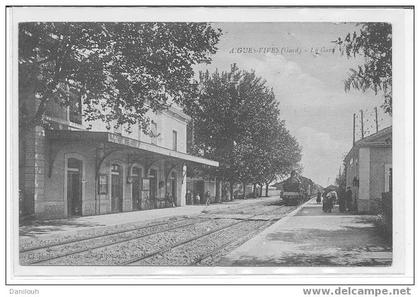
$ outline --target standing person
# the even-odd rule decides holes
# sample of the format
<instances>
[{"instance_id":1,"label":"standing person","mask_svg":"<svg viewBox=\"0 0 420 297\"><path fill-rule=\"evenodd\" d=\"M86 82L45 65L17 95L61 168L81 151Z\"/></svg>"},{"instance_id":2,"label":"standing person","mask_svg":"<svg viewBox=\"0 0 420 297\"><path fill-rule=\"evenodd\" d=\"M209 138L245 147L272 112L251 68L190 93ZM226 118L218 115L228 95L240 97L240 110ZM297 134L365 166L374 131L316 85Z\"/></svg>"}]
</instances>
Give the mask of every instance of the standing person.
<instances>
[{"instance_id":1,"label":"standing person","mask_svg":"<svg viewBox=\"0 0 420 297\"><path fill-rule=\"evenodd\" d=\"M193 204L191 191L189 190L187 190L186 195L186 201L187 205L191 205Z\"/></svg>"},{"instance_id":2,"label":"standing person","mask_svg":"<svg viewBox=\"0 0 420 297\"><path fill-rule=\"evenodd\" d=\"M320 204L321 202L321 193L318 189L317 195L317 199L316 200L317 204Z\"/></svg>"},{"instance_id":3,"label":"standing person","mask_svg":"<svg viewBox=\"0 0 420 297\"><path fill-rule=\"evenodd\" d=\"M323 211L326 212L331 213L333 206L333 196L332 191L330 191L324 196L323 201Z\"/></svg>"},{"instance_id":4,"label":"standing person","mask_svg":"<svg viewBox=\"0 0 420 297\"><path fill-rule=\"evenodd\" d=\"M176 207L176 205L172 195L171 195L168 191L165 196L166 202L168 206L169 204L169 207Z\"/></svg>"},{"instance_id":5,"label":"standing person","mask_svg":"<svg viewBox=\"0 0 420 297\"><path fill-rule=\"evenodd\" d=\"M328 212L331 213L337 200L337 196L338 196L336 191L332 190L327 194L328 202Z\"/></svg>"},{"instance_id":6,"label":"standing person","mask_svg":"<svg viewBox=\"0 0 420 297\"><path fill-rule=\"evenodd\" d=\"M197 193L199 192L197 192L194 197L195 204L199 205L201 201L201 198L199 194Z\"/></svg>"},{"instance_id":7,"label":"standing person","mask_svg":"<svg viewBox=\"0 0 420 297\"><path fill-rule=\"evenodd\" d=\"M206 205L207 207L210 203L210 192L208 191L206 191L205 195Z\"/></svg>"},{"instance_id":8,"label":"standing person","mask_svg":"<svg viewBox=\"0 0 420 297\"><path fill-rule=\"evenodd\" d=\"M337 203L338 197L337 192L333 190L329 192L331 196L332 201L332 205L335 205Z\"/></svg>"},{"instance_id":9,"label":"standing person","mask_svg":"<svg viewBox=\"0 0 420 297\"><path fill-rule=\"evenodd\" d=\"M353 206L352 203L353 205L352 201L353 203L353 197L352 192L350 186L348 186L346 191L345 194L345 199L346 207L345 207L347 211L351 211Z\"/></svg>"},{"instance_id":10,"label":"standing person","mask_svg":"<svg viewBox=\"0 0 420 297\"><path fill-rule=\"evenodd\" d=\"M176 207L176 203L175 198L172 194L170 194L170 198L171 204L172 207Z\"/></svg>"},{"instance_id":11,"label":"standing person","mask_svg":"<svg viewBox=\"0 0 420 297\"><path fill-rule=\"evenodd\" d=\"M328 192L326 191L324 191L321 196L322 196L322 207L324 212L326 212L328 207L328 198L327 196Z\"/></svg>"}]
</instances>

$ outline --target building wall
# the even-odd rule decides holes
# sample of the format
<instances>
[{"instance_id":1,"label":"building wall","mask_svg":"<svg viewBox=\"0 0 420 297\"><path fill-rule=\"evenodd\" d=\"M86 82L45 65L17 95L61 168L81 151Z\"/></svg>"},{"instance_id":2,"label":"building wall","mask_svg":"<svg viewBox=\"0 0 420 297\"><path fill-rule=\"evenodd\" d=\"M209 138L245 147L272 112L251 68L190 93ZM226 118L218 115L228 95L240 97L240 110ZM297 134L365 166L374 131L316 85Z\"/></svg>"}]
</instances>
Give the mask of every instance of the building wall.
<instances>
[{"instance_id":1,"label":"building wall","mask_svg":"<svg viewBox=\"0 0 420 297\"><path fill-rule=\"evenodd\" d=\"M122 211L132 211L132 185L127 182L127 177L132 166L127 160L127 153L121 152L114 153L105 159L98 174L108 174L108 194L104 195L97 194L96 175L96 156L98 144L76 143L49 143L46 138L44 128L37 126L21 136L19 151L19 167L21 196L23 197L20 207L21 215L34 214L38 217L58 218L68 216L66 187L67 179L67 159L73 157L83 160L82 200L82 215L90 215L111 212L110 185L110 170L112 163L116 162L123 167L123 200ZM152 137L144 133L137 124L132 126L130 132L126 132L127 125L115 129L111 123L111 128L107 129L108 125L100 120L89 122L82 118L81 124L70 122L68 108L59 105L51 101L47 107L46 115L54 129L71 130L85 130L116 133L141 141L154 144L173 150L173 131L177 131L177 151L186 153L186 133L188 117L179 112L165 111L157 113L150 112L146 114L157 124L157 137ZM154 163L152 168L157 169L158 179L157 196L162 202L169 187L166 180L168 173L164 159ZM185 205L186 181L186 167L179 166L172 170L176 173L177 185L177 206ZM29 93L20 95L20 107L26 116L33 115L38 103ZM144 165L138 164L144 172Z\"/></svg>"},{"instance_id":2,"label":"building wall","mask_svg":"<svg viewBox=\"0 0 420 297\"><path fill-rule=\"evenodd\" d=\"M372 147L370 150L370 185L370 189L369 193L371 201L370 210L373 211L377 210L378 207L377 202L382 197L382 193L386 191L385 186L385 166L388 164L392 164L392 148L376 147Z\"/></svg>"},{"instance_id":3,"label":"building wall","mask_svg":"<svg viewBox=\"0 0 420 297\"><path fill-rule=\"evenodd\" d=\"M161 130L158 124L158 130L160 130L161 135L159 140L160 142L160 146L170 149L174 148L173 147L173 131L177 131L177 151L181 152L186 153L186 141L187 143L186 131L187 127L186 122L183 122L180 120L163 113L160 117L161 125Z\"/></svg>"},{"instance_id":4,"label":"building wall","mask_svg":"<svg viewBox=\"0 0 420 297\"><path fill-rule=\"evenodd\" d=\"M45 194L43 199L38 203L40 207L36 214L43 217L64 217L68 215L67 202L67 160L70 158L75 158L83 161L82 172L82 215L89 215L95 214L95 153L96 149L93 145L77 144L67 144L63 150L63 144L50 144L52 153L56 154L54 159L47 159L47 170L45 176ZM51 174L50 178L48 175L49 167L52 161Z\"/></svg>"},{"instance_id":5,"label":"building wall","mask_svg":"<svg viewBox=\"0 0 420 297\"><path fill-rule=\"evenodd\" d=\"M351 187L354 197L357 198L358 210L362 212L376 212L378 208L378 201L381 197L382 193L386 191L385 168L392 167L392 151L391 147L377 147L372 146L368 147L362 147L353 154L353 165L350 165L349 160L346 164L346 185ZM359 181L359 187L355 187L353 184L353 177L357 177ZM357 153L359 153L359 160L357 161Z\"/></svg>"},{"instance_id":6,"label":"building wall","mask_svg":"<svg viewBox=\"0 0 420 297\"><path fill-rule=\"evenodd\" d=\"M370 186L370 174L371 176L370 167L370 147L363 147L359 149L359 189L358 206L358 210L362 212L369 212Z\"/></svg>"},{"instance_id":7,"label":"building wall","mask_svg":"<svg viewBox=\"0 0 420 297\"><path fill-rule=\"evenodd\" d=\"M116 128L115 127L116 122L114 122L107 124L100 120L88 121L83 117L82 118L81 124L71 123L69 120L69 111L67 107L64 107L53 101L51 101L47 106L45 114L58 124L59 122L58 129L87 129L91 131L117 133L123 136L150 143L152 143L155 139L156 145L171 149L173 148L173 131L177 131L177 151L185 153L187 148L187 124L190 119L175 107L172 107L168 110L155 113L151 111L147 112L146 115L149 119L157 124L157 137L152 137L143 132L139 125L131 125L130 127L126 124ZM32 111L35 107L33 106L27 107ZM36 100L29 100L27 104L31 103ZM99 105L97 109L101 109ZM67 123L69 127L65 127Z\"/></svg>"},{"instance_id":8,"label":"building wall","mask_svg":"<svg viewBox=\"0 0 420 297\"><path fill-rule=\"evenodd\" d=\"M348 160L345 165L346 171L346 188L349 187L351 188L353 195L353 199L357 201L359 196L359 187L353 183L355 178L359 181L359 159L358 150L356 150Z\"/></svg>"},{"instance_id":9,"label":"building wall","mask_svg":"<svg viewBox=\"0 0 420 297\"><path fill-rule=\"evenodd\" d=\"M210 200L213 204L216 200L216 181L214 180L205 179L197 178L187 178L186 189L190 191L194 197L197 192L199 194L201 199L201 203L205 203L205 194L208 190L209 191L210 195ZM203 191L197 191L197 189L199 189L198 183L202 183L203 187Z\"/></svg>"},{"instance_id":10,"label":"building wall","mask_svg":"<svg viewBox=\"0 0 420 297\"><path fill-rule=\"evenodd\" d=\"M157 137L153 137L144 133L138 125L134 125L130 127L130 132L125 131L129 126L124 125L116 130L111 122L111 129L108 129L106 124L98 120L89 122L83 121L83 126L90 127L89 131L107 132L118 133L125 137L131 138L148 143L153 143L153 138L155 138L156 145L173 150L173 138L172 133L175 129L177 133L177 151L186 153L186 147L187 137L186 133L187 125L187 121L179 119L168 112L163 111L155 114L151 112L146 115L157 124Z\"/></svg>"},{"instance_id":11,"label":"building wall","mask_svg":"<svg viewBox=\"0 0 420 297\"><path fill-rule=\"evenodd\" d=\"M388 185L392 180L392 127L388 127L359 141L358 141L346 157L346 182L347 186L352 186L353 193L359 194L358 205L358 210L364 212L376 212L378 209L378 201L381 197L383 192L389 191L393 188ZM352 154L354 159L358 154L359 162L359 166L353 167L349 165ZM358 191L354 191L353 180L354 176L358 177L359 181L359 187Z\"/></svg>"},{"instance_id":12,"label":"building wall","mask_svg":"<svg viewBox=\"0 0 420 297\"><path fill-rule=\"evenodd\" d=\"M132 199L132 184L128 182L127 176L131 174L133 166L141 167L144 178L150 173L145 171L145 164L143 164L141 158L128 162L128 153L123 151L116 152L111 154L105 158L99 170L98 174L104 174L108 176L108 190L107 194L98 195L96 175L96 157L98 146L97 144L76 143L70 144L57 143L47 144L44 156L48 156L43 165L44 170L39 172L34 178L31 174L31 179L38 181L42 179L42 183L39 184L42 189L42 193L34 196L37 198L35 202L35 216L42 218L61 218L66 217L70 214L67 208L67 162L68 158L75 158L83 161L82 172L82 215L90 215L111 213L111 168L112 164L119 164L122 168L122 181L123 189L122 212L133 210ZM176 185L177 195L176 205L179 206L185 205L185 198L186 184L184 172L186 168L179 164L169 173L167 165L164 160L159 160L149 168L157 170L157 197L159 201L158 208L165 206L165 195L170 185L166 178L173 171L176 176ZM52 162L51 174L49 177L49 167ZM48 154L52 154L53 158L49 158Z\"/></svg>"},{"instance_id":13,"label":"building wall","mask_svg":"<svg viewBox=\"0 0 420 297\"><path fill-rule=\"evenodd\" d=\"M46 169L46 156L45 151L46 147L45 140L45 130L41 127L37 126L25 132L25 133L22 137L24 138L19 149L23 151L20 154L20 159L19 170L23 172L20 175L21 180L19 181L21 193L23 201L19 204L24 209L20 212L25 215L29 215L39 211L40 206L38 202L43 200L45 190L44 181Z\"/></svg>"}]
</instances>

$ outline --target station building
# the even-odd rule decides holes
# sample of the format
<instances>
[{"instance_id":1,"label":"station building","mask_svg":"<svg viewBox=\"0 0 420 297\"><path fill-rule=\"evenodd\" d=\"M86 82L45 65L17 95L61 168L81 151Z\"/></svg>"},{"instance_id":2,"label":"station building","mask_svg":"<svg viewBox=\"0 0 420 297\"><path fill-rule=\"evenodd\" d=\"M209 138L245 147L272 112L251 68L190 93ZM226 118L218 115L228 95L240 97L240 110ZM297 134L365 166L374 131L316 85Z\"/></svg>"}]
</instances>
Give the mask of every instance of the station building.
<instances>
[{"instance_id":1,"label":"station building","mask_svg":"<svg viewBox=\"0 0 420 297\"><path fill-rule=\"evenodd\" d=\"M76 216L83 216L179 206L185 205L187 183L186 178L187 166L218 166L218 162L187 154L187 124L191 119L175 106L158 113L150 113L151 123L151 134L145 134L140 127L135 125L128 132L123 125L117 128L109 127L103 122L99 121L88 122L84 120L82 101L74 100L70 107L64 107L52 102L48 104L45 118L48 125L32 127L19 136L19 173L20 217L33 216L40 218L62 218ZM26 117L36 110L36 100L28 96L20 96L20 107Z\"/></svg>"},{"instance_id":2,"label":"station building","mask_svg":"<svg viewBox=\"0 0 420 297\"><path fill-rule=\"evenodd\" d=\"M392 126L381 130L356 142L346 156L344 160L346 179L346 187L350 185L359 212L376 212L378 208L378 202L381 198L383 193L392 193Z\"/></svg>"}]
</instances>

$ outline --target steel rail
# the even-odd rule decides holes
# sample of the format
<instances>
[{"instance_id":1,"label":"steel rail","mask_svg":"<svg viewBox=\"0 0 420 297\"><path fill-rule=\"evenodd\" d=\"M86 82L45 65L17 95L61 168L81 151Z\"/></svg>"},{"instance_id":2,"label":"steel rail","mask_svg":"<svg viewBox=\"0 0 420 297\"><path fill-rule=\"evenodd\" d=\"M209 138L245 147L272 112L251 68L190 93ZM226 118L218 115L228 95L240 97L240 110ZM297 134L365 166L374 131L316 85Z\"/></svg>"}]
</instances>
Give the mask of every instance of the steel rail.
<instances>
[{"instance_id":1,"label":"steel rail","mask_svg":"<svg viewBox=\"0 0 420 297\"><path fill-rule=\"evenodd\" d=\"M109 243L99 245L92 247L81 249L68 253L26 263L24 265L31 265L38 264L52 260L86 252L92 250L114 245L121 243L126 242L169 231L193 225L199 223L211 221L218 218L211 218L202 220L203 216L199 215L197 217L191 218L194 222L175 227L169 228L155 232L124 239ZM82 239L71 240L51 245L34 248L30 250L26 250L20 253L31 252L29 251L46 249L52 247L74 243L78 243L94 239L135 231L158 226L170 223L169 221L147 226L143 226L139 228L133 228L122 231L118 231ZM263 215L277 210L270 210L272 211L256 214L246 218L233 218L233 220L238 220L239 222L210 231L188 240L184 243L180 243L169 248L169 250L175 247L197 239L228 228L257 216ZM253 205L246 205L234 210L241 210L254 207L255 203L249 203ZM182 219L175 222L182 222L190 219ZM219 218L221 219L232 219L230 218ZM126 263L121 265L127 265ZM139 261L137 260L133 262Z\"/></svg>"},{"instance_id":2,"label":"steel rail","mask_svg":"<svg viewBox=\"0 0 420 297\"><path fill-rule=\"evenodd\" d=\"M171 222L165 221L167 222L162 222L155 224L144 226L138 227L140 228L134 227L129 229L116 231L98 235L67 240L48 245L40 245L24 249L19 250L19 253L24 253L36 250L48 248L62 245L74 243L108 236L139 230L151 227L154 227L170 223ZM235 209L238 210L242 210L247 208L251 208L250 205L244 205L243 207L237 208ZM190 219L188 218L184 219L175 221L178 222L184 221ZM194 218L198 218L202 215L198 215ZM226 208L228 208L232 207L230 204L229 207ZM249 204L253 204L255 203L251 203Z\"/></svg>"},{"instance_id":3,"label":"steel rail","mask_svg":"<svg viewBox=\"0 0 420 297\"><path fill-rule=\"evenodd\" d=\"M40 260L25 263L25 265L31 265L49 261L52 260L62 258L73 255L83 253L88 251L97 249L121 243L139 239L142 238L165 232L170 231L181 228L196 224L202 222L210 221L208 220L199 221L201 220L194 220L196 221L190 223L179 226L169 228L155 232L151 233L143 234L142 235L124 239L109 243L101 244L93 247L85 248L64 254L55 256ZM135 230L130 230L133 231L137 231Z\"/></svg>"},{"instance_id":4,"label":"steel rail","mask_svg":"<svg viewBox=\"0 0 420 297\"><path fill-rule=\"evenodd\" d=\"M171 222L166 221L150 225L138 227L138 228L134 227L129 229L116 231L104 234L96 235L88 237L86 237L71 239L56 243L48 245L41 245L25 249L20 250L19 253L24 253L40 249L43 249L62 245L74 243L88 240L93 239L109 236L117 234L120 234L133 231L140 230L147 228L155 227L158 226L170 223ZM175 221L177 222L181 222L189 219L187 218L185 219Z\"/></svg>"},{"instance_id":5,"label":"steel rail","mask_svg":"<svg viewBox=\"0 0 420 297\"><path fill-rule=\"evenodd\" d=\"M194 237L181 241L176 244L166 248L163 248L155 252L150 253L145 255L133 258L129 260L123 262L119 265L128 265L145 259L150 258L156 255L165 253L177 247L184 245L188 243L199 239L210 235L217 232L224 230L242 223L257 216L263 215L268 213L270 212L263 212L265 213L261 213L242 219L235 219L239 221L229 225L218 228L214 230L209 231ZM274 210L269 211L273 213Z\"/></svg>"},{"instance_id":6,"label":"steel rail","mask_svg":"<svg viewBox=\"0 0 420 297\"><path fill-rule=\"evenodd\" d=\"M197 259L193 261L192 261L188 264L189 266L196 265L208 258L213 256L220 252L222 250L234 243L237 242L241 242L244 238L248 237L252 237L254 236L273 224L273 222L280 220L278 219L274 219L276 220L271 220L267 221L267 223L263 225L253 232L247 234L239 238L240 239L236 238L221 245L202 255Z\"/></svg>"}]
</instances>

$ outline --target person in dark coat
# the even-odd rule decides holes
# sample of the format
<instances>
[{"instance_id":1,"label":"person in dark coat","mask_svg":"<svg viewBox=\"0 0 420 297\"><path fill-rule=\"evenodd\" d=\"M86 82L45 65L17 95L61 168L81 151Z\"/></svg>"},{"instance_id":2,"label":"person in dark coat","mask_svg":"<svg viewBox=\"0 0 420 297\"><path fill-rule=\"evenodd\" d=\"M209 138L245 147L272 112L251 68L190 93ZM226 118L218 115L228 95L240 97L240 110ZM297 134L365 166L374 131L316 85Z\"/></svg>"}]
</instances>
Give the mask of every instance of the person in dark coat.
<instances>
[{"instance_id":1,"label":"person in dark coat","mask_svg":"<svg viewBox=\"0 0 420 297\"><path fill-rule=\"evenodd\" d=\"M187 190L186 195L186 201L187 205L192 205L193 203L192 198L192 194L190 190Z\"/></svg>"},{"instance_id":2,"label":"person in dark coat","mask_svg":"<svg viewBox=\"0 0 420 297\"><path fill-rule=\"evenodd\" d=\"M345 199L346 209L347 211L351 211L353 208L353 197L352 192L350 186L348 186L346 191L345 194Z\"/></svg>"},{"instance_id":3,"label":"person in dark coat","mask_svg":"<svg viewBox=\"0 0 420 297\"><path fill-rule=\"evenodd\" d=\"M321 193L318 189L317 195L317 199L316 200L317 204L320 204L321 202Z\"/></svg>"},{"instance_id":4,"label":"person in dark coat","mask_svg":"<svg viewBox=\"0 0 420 297\"><path fill-rule=\"evenodd\" d=\"M329 213L331 213L332 212L334 195L333 195L332 191L330 191L325 194L323 198L323 211Z\"/></svg>"},{"instance_id":5,"label":"person in dark coat","mask_svg":"<svg viewBox=\"0 0 420 297\"><path fill-rule=\"evenodd\" d=\"M206 206L210 205L211 200L210 193L208 190L205 194Z\"/></svg>"},{"instance_id":6,"label":"person in dark coat","mask_svg":"<svg viewBox=\"0 0 420 297\"><path fill-rule=\"evenodd\" d=\"M324 191L321 196L322 198L322 207L324 212L326 212L328 203L327 201L328 201L327 195L327 191Z\"/></svg>"}]
</instances>

